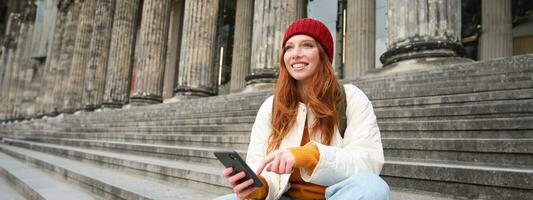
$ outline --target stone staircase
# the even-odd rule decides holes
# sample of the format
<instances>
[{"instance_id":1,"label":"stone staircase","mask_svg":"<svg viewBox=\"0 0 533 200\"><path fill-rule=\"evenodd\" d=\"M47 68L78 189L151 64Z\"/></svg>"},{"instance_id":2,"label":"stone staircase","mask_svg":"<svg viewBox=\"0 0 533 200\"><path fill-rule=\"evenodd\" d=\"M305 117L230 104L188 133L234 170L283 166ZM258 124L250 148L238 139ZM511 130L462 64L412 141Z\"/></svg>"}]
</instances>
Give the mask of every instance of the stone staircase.
<instances>
[{"instance_id":1,"label":"stone staircase","mask_svg":"<svg viewBox=\"0 0 533 200\"><path fill-rule=\"evenodd\" d=\"M212 154L215 149L235 149L245 157L249 134L257 110L270 93L257 92L187 100L172 103L97 112L87 112L37 120L0 124L0 175L0 193L8 193L16 198L43 199L210 199L222 194L230 193L226 180L220 176L222 167ZM533 54L503 59L442 67L406 73L368 77L350 82L361 88L370 98L374 106L382 136L386 159L381 175L393 189L393 199L529 199L533 193Z\"/></svg>"}]
</instances>

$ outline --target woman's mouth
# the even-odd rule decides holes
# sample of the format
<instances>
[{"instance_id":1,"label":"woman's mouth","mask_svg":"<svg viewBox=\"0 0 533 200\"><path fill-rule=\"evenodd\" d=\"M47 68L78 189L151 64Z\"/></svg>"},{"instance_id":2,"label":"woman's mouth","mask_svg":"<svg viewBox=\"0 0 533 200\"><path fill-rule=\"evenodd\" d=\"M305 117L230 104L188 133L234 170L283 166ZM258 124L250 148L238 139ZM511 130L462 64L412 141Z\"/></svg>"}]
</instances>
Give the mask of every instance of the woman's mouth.
<instances>
[{"instance_id":1,"label":"woman's mouth","mask_svg":"<svg viewBox=\"0 0 533 200\"><path fill-rule=\"evenodd\" d=\"M297 64L293 64L291 67L296 71L298 71L303 69L309 64L305 63L295 63Z\"/></svg>"}]
</instances>

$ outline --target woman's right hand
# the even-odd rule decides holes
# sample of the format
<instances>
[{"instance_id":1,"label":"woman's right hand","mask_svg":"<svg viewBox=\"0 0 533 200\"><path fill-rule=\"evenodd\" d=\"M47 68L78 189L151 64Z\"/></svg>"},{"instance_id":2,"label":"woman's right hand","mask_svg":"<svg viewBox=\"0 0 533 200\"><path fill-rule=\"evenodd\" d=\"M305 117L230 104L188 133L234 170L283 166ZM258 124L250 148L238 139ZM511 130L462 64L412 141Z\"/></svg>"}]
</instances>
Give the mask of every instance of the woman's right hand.
<instances>
[{"instance_id":1,"label":"woman's right hand","mask_svg":"<svg viewBox=\"0 0 533 200\"><path fill-rule=\"evenodd\" d=\"M230 166L230 168L226 168L223 172L222 175L227 178L229 183L236 195L240 198L244 198L250 194L255 190L257 189L256 187L252 187L253 181L251 178L241 183L238 181L245 177L245 172L243 171L240 172L233 175L232 176L233 170Z\"/></svg>"}]
</instances>

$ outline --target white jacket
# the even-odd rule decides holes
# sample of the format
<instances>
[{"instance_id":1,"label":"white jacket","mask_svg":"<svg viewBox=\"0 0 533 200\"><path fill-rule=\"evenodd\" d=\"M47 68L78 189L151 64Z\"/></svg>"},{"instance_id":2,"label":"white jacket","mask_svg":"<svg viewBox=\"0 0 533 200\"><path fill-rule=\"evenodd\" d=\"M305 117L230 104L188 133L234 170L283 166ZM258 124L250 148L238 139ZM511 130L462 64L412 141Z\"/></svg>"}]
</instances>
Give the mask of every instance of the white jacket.
<instances>
[{"instance_id":1,"label":"white jacket","mask_svg":"<svg viewBox=\"0 0 533 200\"><path fill-rule=\"evenodd\" d=\"M304 181L325 186L330 186L358 173L364 171L369 171L379 175L384 163L384 157L380 134L373 108L370 101L360 89L353 85L349 84L344 85L346 94L347 106L346 110L347 122L344 138L341 138L338 128L330 146L324 145L320 143L320 135L310 138L311 142L316 143L320 153L320 159L314 171L309 172L301 167L301 174ZM259 110L251 133L250 143L248 149L246 161L254 171L258 168L261 162L266 156L266 152L268 140L271 133L271 125L272 107L273 95L264 101ZM314 117L313 112L309 112L305 104L300 102L296 122L288 134L283 140L279 149L284 149L300 146L303 134L305 119L307 115L308 123L309 131L314 123ZM275 173L264 170L261 175L267 180L269 188L268 194L266 199L271 200L280 198L290 187L288 183L290 174L279 175Z\"/></svg>"}]
</instances>

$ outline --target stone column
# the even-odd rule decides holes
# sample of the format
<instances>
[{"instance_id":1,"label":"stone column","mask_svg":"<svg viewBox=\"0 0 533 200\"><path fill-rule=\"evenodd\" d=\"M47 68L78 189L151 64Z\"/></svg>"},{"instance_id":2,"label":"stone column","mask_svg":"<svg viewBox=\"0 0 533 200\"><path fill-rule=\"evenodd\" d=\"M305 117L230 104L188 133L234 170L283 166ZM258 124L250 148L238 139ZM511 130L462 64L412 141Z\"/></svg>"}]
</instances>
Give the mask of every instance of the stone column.
<instances>
[{"instance_id":1,"label":"stone column","mask_svg":"<svg viewBox=\"0 0 533 200\"><path fill-rule=\"evenodd\" d=\"M0 89L0 108L1 120L9 120L9 112L8 108L9 104L9 93L13 71L13 67L12 60L14 52L16 48L16 33L19 29L20 23L20 16L10 12L6 28L4 43L2 45L3 50L0 59L0 65L3 69L3 72Z\"/></svg>"},{"instance_id":2,"label":"stone column","mask_svg":"<svg viewBox=\"0 0 533 200\"><path fill-rule=\"evenodd\" d=\"M178 82L175 90L175 94L181 96L208 96L214 94L214 80L212 79L214 70L214 57L217 23L217 15L219 7L219 0L199 0L197 1L186 1L185 4L183 31L179 67Z\"/></svg>"},{"instance_id":3,"label":"stone column","mask_svg":"<svg viewBox=\"0 0 533 200\"><path fill-rule=\"evenodd\" d=\"M106 77L105 90L102 105L105 107L120 107L128 102L130 78L131 74L133 58L133 53L135 44L136 24L136 20L139 10L139 0L116 0L115 10L114 15L110 49Z\"/></svg>"},{"instance_id":4,"label":"stone column","mask_svg":"<svg viewBox=\"0 0 533 200\"><path fill-rule=\"evenodd\" d=\"M90 45L95 15L96 4L96 0L83 0L82 7L81 7L76 37L71 69L67 84L64 105L64 111L68 113L72 113L81 109L82 108L81 103L84 85L84 77L90 55L89 49Z\"/></svg>"},{"instance_id":5,"label":"stone column","mask_svg":"<svg viewBox=\"0 0 533 200\"><path fill-rule=\"evenodd\" d=\"M34 101L35 98L30 98L35 96L31 86L33 81L32 79L38 80L38 76L34 76L34 61L32 58L32 41L34 30L34 24L36 9L35 4L27 4L24 9L24 11L17 49L15 64L18 69L18 71L15 77L16 83L16 88L14 104L12 104L13 116L18 119L23 119L28 118L33 111Z\"/></svg>"},{"instance_id":6,"label":"stone column","mask_svg":"<svg viewBox=\"0 0 533 200\"><path fill-rule=\"evenodd\" d=\"M481 0L482 24L482 29L479 44L479 56L480 60L486 60L495 58L512 56L513 52L512 22L511 9L511 1L491 0Z\"/></svg>"},{"instance_id":7,"label":"stone column","mask_svg":"<svg viewBox=\"0 0 533 200\"><path fill-rule=\"evenodd\" d=\"M247 85L257 89L271 89L278 75L280 54L280 49L282 44L283 36L287 26L298 19L303 17L304 12L301 12L301 0L256 0L254 7L254 20L252 44L252 48L254 51L251 56L251 72L246 76Z\"/></svg>"},{"instance_id":8,"label":"stone column","mask_svg":"<svg viewBox=\"0 0 533 200\"><path fill-rule=\"evenodd\" d=\"M62 42L61 52L57 74L56 84L55 85L53 94L54 98L54 112L63 112L64 110L65 98L68 81L68 75L70 74L70 70L72 66L72 60L74 52L77 29L79 21L78 21L81 4L80 0L73 1L69 1L67 15L66 26Z\"/></svg>"},{"instance_id":9,"label":"stone column","mask_svg":"<svg viewBox=\"0 0 533 200\"><path fill-rule=\"evenodd\" d=\"M178 71L177 69L178 67L181 43L181 35L183 22L184 4L185 0L172 0L171 13L169 28L168 40L167 42L168 46L166 54L165 74L163 90L163 100L167 99L172 97L174 93L174 88L177 82L176 77Z\"/></svg>"},{"instance_id":10,"label":"stone column","mask_svg":"<svg viewBox=\"0 0 533 200\"><path fill-rule=\"evenodd\" d=\"M139 41L141 46L141 50L137 61L139 62L135 70L135 76L134 90L130 100L132 104L150 104L162 102L162 94L166 57L168 34L168 25L170 17L170 10L171 0L163 0L159 1L144 1L143 5L141 25L141 32Z\"/></svg>"},{"instance_id":11,"label":"stone column","mask_svg":"<svg viewBox=\"0 0 533 200\"><path fill-rule=\"evenodd\" d=\"M346 63L343 74L345 79L352 80L363 76L370 70L375 68L375 0L355 0L347 2L347 12L346 59Z\"/></svg>"},{"instance_id":12,"label":"stone column","mask_svg":"<svg viewBox=\"0 0 533 200\"><path fill-rule=\"evenodd\" d=\"M64 34L66 29L67 13L67 4L65 0L61 0L58 4L58 11L56 19L55 27L51 49L47 57L46 62L46 67L45 83L45 89L43 89L45 93L41 105L41 111L46 115L54 115L54 110L53 105L57 104L54 100L54 88L57 87L56 82L58 79L63 78L58 76L58 72L60 61L61 50L63 39Z\"/></svg>"},{"instance_id":13,"label":"stone column","mask_svg":"<svg viewBox=\"0 0 533 200\"><path fill-rule=\"evenodd\" d=\"M253 21L253 14L254 0L237 0L235 23L233 51L232 58L231 81L231 92L233 93L238 92L245 88L246 85L245 76L249 73L250 67L251 45Z\"/></svg>"},{"instance_id":14,"label":"stone column","mask_svg":"<svg viewBox=\"0 0 533 200\"><path fill-rule=\"evenodd\" d=\"M408 70L418 68L424 68L430 66L463 62L468 60L461 57L464 51L461 41L461 4L459 0L437 0L433 1L419 0L388 0L388 34L387 51L381 56L380 60L384 63L384 67L389 67L390 71L394 65L397 70ZM408 63L401 61L410 61Z\"/></svg>"},{"instance_id":15,"label":"stone column","mask_svg":"<svg viewBox=\"0 0 533 200\"><path fill-rule=\"evenodd\" d=\"M87 66L84 83L84 88L82 98L82 107L88 110L92 110L100 107L102 103L104 90L106 73L111 39L111 35L115 3L115 0L98 0L96 6L94 26L91 38L89 52L90 57Z\"/></svg>"},{"instance_id":16,"label":"stone column","mask_svg":"<svg viewBox=\"0 0 533 200\"><path fill-rule=\"evenodd\" d=\"M12 69L10 78L9 91L8 95L9 95L7 110L8 110L8 117L12 119L16 119L20 117L17 111L17 108L20 104L21 96L24 83L23 78L24 70L23 66L24 62L24 58L23 54L26 41L26 35L28 31L29 25L26 19L25 20L26 16L21 16L21 19L19 29L17 32L15 41L16 45L13 55L8 65L11 65Z\"/></svg>"}]
</instances>

